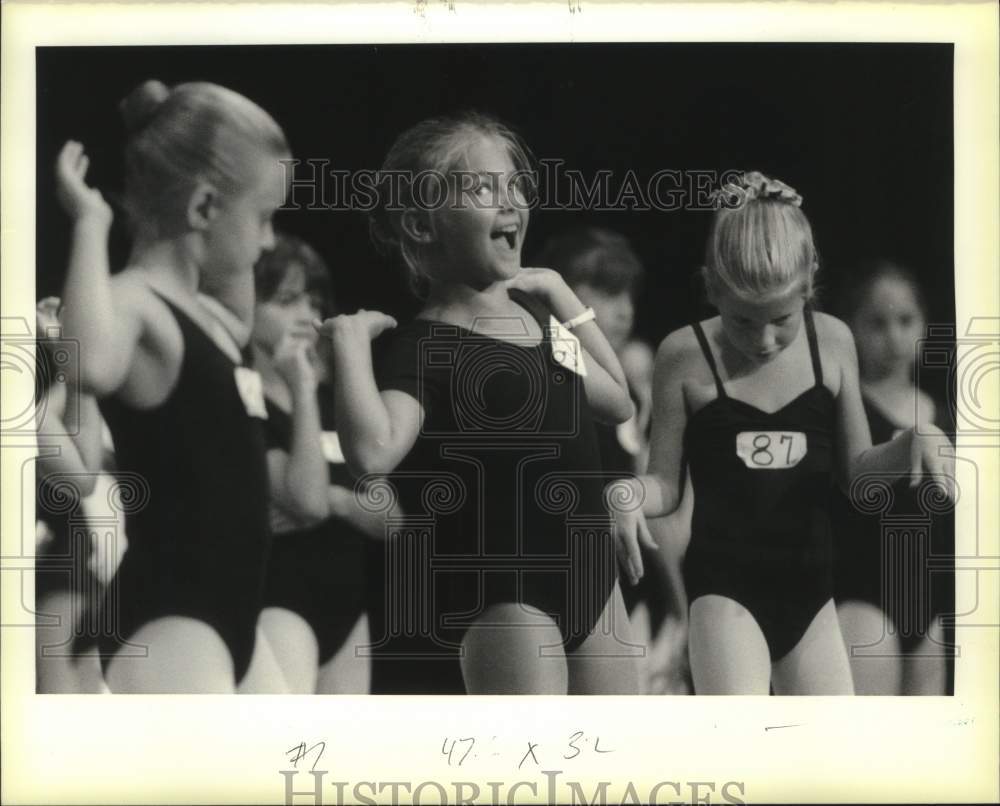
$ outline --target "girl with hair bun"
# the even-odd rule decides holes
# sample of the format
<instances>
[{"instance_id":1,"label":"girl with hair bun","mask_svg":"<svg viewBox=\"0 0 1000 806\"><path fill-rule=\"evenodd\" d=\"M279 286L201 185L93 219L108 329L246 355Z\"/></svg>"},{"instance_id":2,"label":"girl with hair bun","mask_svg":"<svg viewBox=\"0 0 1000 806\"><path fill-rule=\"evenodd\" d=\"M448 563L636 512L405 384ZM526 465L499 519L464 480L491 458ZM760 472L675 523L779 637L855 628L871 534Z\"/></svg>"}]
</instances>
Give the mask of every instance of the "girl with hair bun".
<instances>
[{"instance_id":1,"label":"girl with hair bun","mask_svg":"<svg viewBox=\"0 0 1000 806\"><path fill-rule=\"evenodd\" d=\"M76 372L82 389L97 396L114 440L120 469L141 475L148 485L148 499L137 503L125 524L131 544L117 574L117 597L104 602L107 617L117 619L118 635L101 639L102 662L112 692L233 692L247 670L252 653L270 539L267 518L268 483L263 436L254 418L265 416L258 378L212 340L213 320L198 304L198 286L252 288L253 266L262 250L273 245L272 218L287 188L281 161L290 155L283 131L265 111L238 93L210 83L189 83L170 88L151 80L135 89L120 105L127 129L124 205L133 238L128 267L111 277L106 244L113 213L98 191L86 185L87 159L79 143L66 143L56 164L60 200L73 221L74 239L65 289L65 336L80 341L81 360Z\"/></svg>"},{"instance_id":2,"label":"girl with hair bun","mask_svg":"<svg viewBox=\"0 0 1000 806\"><path fill-rule=\"evenodd\" d=\"M833 601L832 560L829 496L835 475L846 489L863 474L913 471L941 478L952 496L953 462L938 454L949 443L940 429L907 429L890 442L873 448L862 404L854 343L846 324L811 308L818 257L800 196L783 182L752 172L721 189L706 252L704 277L710 301L720 315L669 334L658 349L654 380L654 406L649 472L633 482L635 495L643 497L642 508L618 513L618 533L633 552L647 531L645 520L675 511L689 470L694 492L691 542L684 560L683 575L689 602L689 653L695 691L699 694L853 694L851 672Z\"/></svg>"}]
</instances>

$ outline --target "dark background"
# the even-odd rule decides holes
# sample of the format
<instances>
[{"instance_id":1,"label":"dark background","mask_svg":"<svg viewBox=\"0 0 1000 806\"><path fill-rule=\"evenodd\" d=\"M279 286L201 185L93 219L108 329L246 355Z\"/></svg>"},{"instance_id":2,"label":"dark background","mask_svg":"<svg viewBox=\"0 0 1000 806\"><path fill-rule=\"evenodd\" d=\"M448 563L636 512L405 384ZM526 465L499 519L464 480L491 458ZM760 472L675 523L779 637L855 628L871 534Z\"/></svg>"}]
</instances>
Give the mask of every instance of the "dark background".
<instances>
[{"instance_id":1,"label":"dark background","mask_svg":"<svg viewBox=\"0 0 1000 806\"><path fill-rule=\"evenodd\" d=\"M471 108L493 113L519 130L538 158L560 159L589 179L599 168L613 171L612 188L617 188L630 168L642 179L661 169L692 170L758 169L784 180L802 193L823 261L822 285L829 300L849 269L863 258L889 257L909 266L925 285L931 322L954 323L952 74L953 46L916 44L597 44L475 45L38 48L37 55L37 220L38 296L58 292L65 269L69 229L52 193L52 166L60 145L68 138L82 140L91 158L90 180L107 193L120 188L123 132L117 102L142 80L209 80L240 91L268 110L284 128L297 159L330 159L332 168L377 169L394 136L423 117ZM705 312L695 272L700 263L711 213L696 211L538 212L533 214L524 254L528 266L547 235L576 223L598 223L628 235L647 268L646 287L638 303L638 334L654 344L672 329ZM403 315L414 310L401 269L375 256L360 212L300 211L279 212L276 225L307 238L330 263L340 303L349 310L361 305ZM112 253L116 269L125 260L127 239L116 223Z\"/></svg>"}]
</instances>

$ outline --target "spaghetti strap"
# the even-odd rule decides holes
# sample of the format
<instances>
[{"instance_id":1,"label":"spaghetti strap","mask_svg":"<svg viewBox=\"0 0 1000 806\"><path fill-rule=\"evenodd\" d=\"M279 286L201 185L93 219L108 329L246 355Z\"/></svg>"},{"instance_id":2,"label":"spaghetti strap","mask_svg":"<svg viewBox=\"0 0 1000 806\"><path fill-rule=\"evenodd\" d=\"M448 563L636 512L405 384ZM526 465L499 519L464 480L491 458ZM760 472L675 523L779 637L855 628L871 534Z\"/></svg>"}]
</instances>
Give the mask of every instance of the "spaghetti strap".
<instances>
[{"instance_id":1,"label":"spaghetti strap","mask_svg":"<svg viewBox=\"0 0 1000 806\"><path fill-rule=\"evenodd\" d=\"M716 364L704 332L699 322L694 322L692 326L700 346L705 356L708 365L713 375L717 389L719 398L723 398L727 397L723 384L717 370Z\"/></svg>"},{"instance_id":2,"label":"spaghetti strap","mask_svg":"<svg viewBox=\"0 0 1000 806\"><path fill-rule=\"evenodd\" d=\"M814 321L812 307L807 305L804 311L807 333L816 386L822 386L824 382L822 369Z\"/></svg>"}]
</instances>

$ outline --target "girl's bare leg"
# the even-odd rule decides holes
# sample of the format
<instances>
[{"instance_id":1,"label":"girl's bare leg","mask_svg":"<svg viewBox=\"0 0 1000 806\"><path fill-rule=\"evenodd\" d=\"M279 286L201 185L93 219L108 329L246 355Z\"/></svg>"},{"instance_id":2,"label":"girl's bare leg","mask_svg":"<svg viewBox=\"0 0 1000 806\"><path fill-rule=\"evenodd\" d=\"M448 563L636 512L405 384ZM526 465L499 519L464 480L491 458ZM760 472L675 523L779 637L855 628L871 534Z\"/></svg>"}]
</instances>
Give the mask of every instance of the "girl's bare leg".
<instances>
[{"instance_id":1,"label":"girl's bare leg","mask_svg":"<svg viewBox=\"0 0 1000 806\"><path fill-rule=\"evenodd\" d=\"M265 630L264 613L275 609L267 608L258 619L254 652L247 672L237 686L237 694L252 694L313 693L313 688L303 690L291 689L288 675L309 676L311 667L312 680L315 681L315 654L312 667L305 666L308 661L308 637L293 631L294 624L283 625L280 629ZM280 610L294 618L299 619L297 615ZM306 626L310 638L312 631ZM282 643L275 645L275 638ZM315 639L311 639L314 647ZM281 647L280 655L277 647Z\"/></svg>"},{"instance_id":2,"label":"girl's bare leg","mask_svg":"<svg viewBox=\"0 0 1000 806\"><path fill-rule=\"evenodd\" d=\"M854 690L850 666L834 603L830 598L816 615L800 641L787 655L773 664L773 686L776 694L824 695L852 695Z\"/></svg>"},{"instance_id":3,"label":"girl's bare leg","mask_svg":"<svg viewBox=\"0 0 1000 806\"><path fill-rule=\"evenodd\" d=\"M723 694L768 695L771 673L770 655L766 641L760 627L747 609L733 600L719 595L709 594L697 598L690 606L689 633L689 651L691 670L696 694Z\"/></svg>"},{"instance_id":4,"label":"girl's bare leg","mask_svg":"<svg viewBox=\"0 0 1000 806\"><path fill-rule=\"evenodd\" d=\"M320 667L316 689L318 694L370 694L371 678L371 658L357 653L357 649L370 644L370 634L367 614L362 614L357 621L341 647L334 656Z\"/></svg>"},{"instance_id":5,"label":"girl's bare leg","mask_svg":"<svg viewBox=\"0 0 1000 806\"><path fill-rule=\"evenodd\" d=\"M908 695L943 696L947 694L947 653L949 649L945 646L944 627L938 616L933 621L927 634L912 653L905 656L903 666L901 694Z\"/></svg>"},{"instance_id":6,"label":"girl's bare leg","mask_svg":"<svg viewBox=\"0 0 1000 806\"><path fill-rule=\"evenodd\" d=\"M567 694L568 675L565 655L551 648L562 645L562 635L551 617L534 607L518 603L504 603L490 606L467 631L462 641L461 667L468 694Z\"/></svg>"},{"instance_id":7,"label":"girl's bare leg","mask_svg":"<svg viewBox=\"0 0 1000 806\"><path fill-rule=\"evenodd\" d=\"M72 645L75 632L74 627L79 616L78 608L74 606L74 593L67 591L50 593L39 601L37 607L39 617L36 624L36 691L41 694L58 693L99 693L104 689L99 660L95 652L74 656ZM50 624L53 616L58 618L58 624Z\"/></svg>"},{"instance_id":8,"label":"girl's bare leg","mask_svg":"<svg viewBox=\"0 0 1000 806\"><path fill-rule=\"evenodd\" d=\"M620 589L617 582L598 623L589 636L571 653L566 656L569 678L569 694L640 694L639 663L638 653L644 648L635 641Z\"/></svg>"},{"instance_id":9,"label":"girl's bare leg","mask_svg":"<svg viewBox=\"0 0 1000 806\"><path fill-rule=\"evenodd\" d=\"M109 661L105 678L112 693L235 693L235 684L233 662L225 643L217 631L204 622L187 617L169 616L147 623L128 639L131 644L148 646L149 657L136 658L116 656Z\"/></svg>"},{"instance_id":10,"label":"girl's bare leg","mask_svg":"<svg viewBox=\"0 0 1000 806\"><path fill-rule=\"evenodd\" d=\"M902 663L900 643L896 635L891 631L889 618L881 608L869 603L849 599L836 608L847 651L856 695L897 695L901 692L902 676Z\"/></svg>"}]
</instances>

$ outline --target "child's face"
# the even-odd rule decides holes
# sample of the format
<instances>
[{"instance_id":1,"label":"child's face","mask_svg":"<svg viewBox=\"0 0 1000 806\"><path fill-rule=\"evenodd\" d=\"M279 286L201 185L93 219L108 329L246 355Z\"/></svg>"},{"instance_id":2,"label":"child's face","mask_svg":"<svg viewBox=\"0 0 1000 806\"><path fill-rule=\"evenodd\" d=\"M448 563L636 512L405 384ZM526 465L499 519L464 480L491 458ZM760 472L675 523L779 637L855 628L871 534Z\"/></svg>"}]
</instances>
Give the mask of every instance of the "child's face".
<instances>
[{"instance_id":1,"label":"child's face","mask_svg":"<svg viewBox=\"0 0 1000 806\"><path fill-rule=\"evenodd\" d=\"M468 149L465 159L457 169L469 175L454 178L448 203L431 213L431 227L434 239L433 254L443 276L475 286L483 286L514 277L521 267L521 251L528 222L528 213L524 199L518 196L511 178L516 169L504 145L493 139L482 137Z\"/></svg>"},{"instance_id":2,"label":"child's face","mask_svg":"<svg viewBox=\"0 0 1000 806\"><path fill-rule=\"evenodd\" d=\"M714 301L720 313L723 330L728 341L741 353L756 364L767 363L795 340L801 326L805 301L802 284L794 281L788 288L768 295L749 298L738 296L724 289L714 296Z\"/></svg>"},{"instance_id":3,"label":"child's face","mask_svg":"<svg viewBox=\"0 0 1000 806\"><path fill-rule=\"evenodd\" d=\"M206 253L204 270L216 276L242 275L251 272L262 251L274 247L273 215L285 199L286 183L283 167L275 155L260 155L246 187L236 195L223 195L218 197L218 209L206 232Z\"/></svg>"},{"instance_id":4,"label":"child's face","mask_svg":"<svg viewBox=\"0 0 1000 806\"><path fill-rule=\"evenodd\" d=\"M634 321L634 307L631 295L627 289L614 294L582 282L574 287L575 292L583 304L594 309L597 325L617 353L624 348L632 332Z\"/></svg>"},{"instance_id":5,"label":"child's face","mask_svg":"<svg viewBox=\"0 0 1000 806\"><path fill-rule=\"evenodd\" d=\"M271 299L258 303L255 307L253 334L254 341L268 352L273 352L282 339L286 337L304 341L313 345L318 337L312 323L317 316L306 288L304 268L297 264L292 264Z\"/></svg>"},{"instance_id":6,"label":"child's face","mask_svg":"<svg viewBox=\"0 0 1000 806\"><path fill-rule=\"evenodd\" d=\"M925 322L913 289L909 283L897 277L887 276L877 280L870 286L869 293L853 317L852 325L858 350L862 374L868 377L881 377L896 371L910 368L915 360L915 349L917 341L923 334Z\"/></svg>"}]
</instances>

